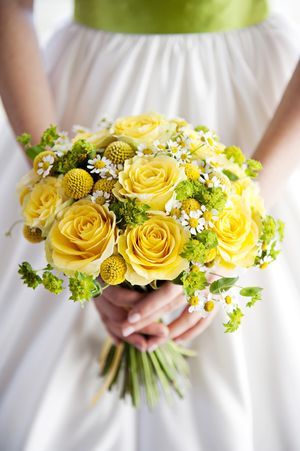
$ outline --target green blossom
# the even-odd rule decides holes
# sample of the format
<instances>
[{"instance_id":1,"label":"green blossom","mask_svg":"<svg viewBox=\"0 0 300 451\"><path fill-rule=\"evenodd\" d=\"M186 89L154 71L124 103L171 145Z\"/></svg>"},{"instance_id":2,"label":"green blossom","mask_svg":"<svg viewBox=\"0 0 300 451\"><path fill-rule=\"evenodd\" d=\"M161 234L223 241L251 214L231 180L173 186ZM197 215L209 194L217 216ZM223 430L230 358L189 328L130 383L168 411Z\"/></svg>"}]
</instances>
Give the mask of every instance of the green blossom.
<instances>
[{"instance_id":1,"label":"green blossom","mask_svg":"<svg viewBox=\"0 0 300 451\"><path fill-rule=\"evenodd\" d=\"M56 143L55 142L59 137L59 135L57 131L57 126L55 125L50 125L43 133L41 138L40 145L43 149L44 151L45 147L54 147L52 146Z\"/></svg>"},{"instance_id":2,"label":"green blossom","mask_svg":"<svg viewBox=\"0 0 300 451\"><path fill-rule=\"evenodd\" d=\"M229 146L224 149L224 154L225 154L227 159L230 160L232 159L234 162L240 166L244 163L246 159L242 151L239 147L235 146Z\"/></svg>"},{"instance_id":3,"label":"green blossom","mask_svg":"<svg viewBox=\"0 0 300 451\"><path fill-rule=\"evenodd\" d=\"M284 238L285 226L284 222L283 221L279 219L278 221L277 219L277 230L278 236L280 241L282 242Z\"/></svg>"},{"instance_id":4,"label":"green blossom","mask_svg":"<svg viewBox=\"0 0 300 451\"><path fill-rule=\"evenodd\" d=\"M149 206L138 202L134 199L130 199L123 202L119 201L113 202L110 206L110 210L114 212L116 216L118 225L122 227L126 227L126 225L134 226L143 224L147 220L149 219L148 213L147 213L150 208Z\"/></svg>"},{"instance_id":5,"label":"green blossom","mask_svg":"<svg viewBox=\"0 0 300 451\"><path fill-rule=\"evenodd\" d=\"M268 244L274 239L276 234L277 226L275 219L270 215L268 215L263 219L262 224L262 228L261 239L264 243Z\"/></svg>"},{"instance_id":6,"label":"green blossom","mask_svg":"<svg viewBox=\"0 0 300 451\"><path fill-rule=\"evenodd\" d=\"M95 151L94 145L90 143L84 139L79 139L73 144L72 149L64 154L59 158L55 162L51 173L65 174L70 170L79 166L83 164L84 160L86 160L90 154Z\"/></svg>"},{"instance_id":7,"label":"green blossom","mask_svg":"<svg viewBox=\"0 0 300 451\"><path fill-rule=\"evenodd\" d=\"M205 186L200 182L196 181L194 184L194 197L203 205L209 210L215 209L219 211L223 210L227 200L227 194L220 187L214 188L209 188Z\"/></svg>"},{"instance_id":8,"label":"green blossom","mask_svg":"<svg viewBox=\"0 0 300 451\"><path fill-rule=\"evenodd\" d=\"M175 190L176 192L176 198L180 201L182 201L193 197L194 191L194 185L193 181L189 180L184 180L178 184Z\"/></svg>"},{"instance_id":9,"label":"green blossom","mask_svg":"<svg viewBox=\"0 0 300 451\"><path fill-rule=\"evenodd\" d=\"M28 262L27 263L26 261L19 265L19 269L18 272L21 276L21 278L26 285L31 288L35 289L42 283L42 279L41 278Z\"/></svg>"},{"instance_id":10,"label":"green blossom","mask_svg":"<svg viewBox=\"0 0 300 451\"><path fill-rule=\"evenodd\" d=\"M188 259L186 260L197 262L203 264L204 264L206 258L207 252L205 245L196 239L189 239L187 243L185 245L181 254L182 257Z\"/></svg>"},{"instance_id":11,"label":"green blossom","mask_svg":"<svg viewBox=\"0 0 300 451\"><path fill-rule=\"evenodd\" d=\"M23 144L25 148L27 156L33 160L38 154L45 150L47 150L52 147L59 136L56 125L50 125L43 133L41 137L40 143L34 146L31 145L31 135L27 133L23 133L23 134L17 137L17 141Z\"/></svg>"},{"instance_id":12,"label":"green blossom","mask_svg":"<svg viewBox=\"0 0 300 451\"><path fill-rule=\"evenodd\" d=\"M62 283L63 285L63 280L54 275L52 272L47 270L48 271L44 271L42 278L42 282L44 287L49 291L55 294L59 294L62 292L63 288Z\"/></svg>"},{"instance_id":13,"label":"green blossom","mask_svg":"<svg viewBox=\"0 0 300 451\"><path fill-rule=\"evenodd\" d=\"M100 294L101 290L101 287L98 281L91 276L81 272L76 272L74 276L69 278L69 287L71 294L69 299L75 302L80 301L78 302L83 303Z\"/></svg>"},{"instance_id":14,"label":"green blossom","mask_svg":"<svg viewBox=\"0 0 300 451\"><path fill-rule=\"evenodd\" d=\"M229 320L227 323L223 323L223 324L225 327L225 332L227 333L231 333L237 330L240 325L241 321L241 320L244 315L238 306L232 312L228 313Z\"/></svg>"},{"instance_id":15,"label":"green blossom","mask_svg":"<svg viewBox=\"0 0 300 451\"><path fill-rule=\"evenodd\" d=\"M217 236L215 232L211 230L205 230L200 233L197 234L196 239L201 243L204 245L205 249L209 250L214 248L217 247L218 243L218 241Z\"/></svg>"},{"instance_id":16,"label":"green blossom","mask_svg":"<svg viewBox=\"0 0 300 451\"><path fill-rule=\"evenodd\" d=\"M246 175L252 178L256 178L258 175L258 174L262 169L262 165L259 161L252 159L248 159L246 162L247 167L245 171Z\"/></svg>"},{"instance_id":17,"label":"green blossom","mask_svg":"<svg viewBox=\"0 0 300 451\"><path fill-rule=\"evenodd\" d=\"M182 278L181 278L183 286L185 292L188 296L192 296L196 290L202 290L208 285L205 272L201 271L192 271L190 272L184 272Z\"/></svg>"}]
</instances>

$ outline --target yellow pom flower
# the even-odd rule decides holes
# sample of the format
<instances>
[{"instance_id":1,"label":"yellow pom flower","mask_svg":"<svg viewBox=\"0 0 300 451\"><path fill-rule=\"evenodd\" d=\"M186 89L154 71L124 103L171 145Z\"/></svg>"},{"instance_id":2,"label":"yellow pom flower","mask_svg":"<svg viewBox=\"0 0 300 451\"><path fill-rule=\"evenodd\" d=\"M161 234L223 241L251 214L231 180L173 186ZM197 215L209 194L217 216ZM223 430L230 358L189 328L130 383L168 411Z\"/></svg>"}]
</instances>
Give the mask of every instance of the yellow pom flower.
<instances>
[{"instance_id":1,"label":"yellow pom flower","mask_svg":"<svg viewBox=\"0 0 300 451\"><path fill-rule=\"evenodd\" d=\"M104 156L109 159L112 163L116 164L120 164L124 163L125 160L131 158L135 155L135 152L131 145L126 142L120 141L115 141L108 145L104 153Z\"/></svg>"},{"instance_id":2,"label":"yellow pom flower","mask_svg":"<svg viewBox=\"0 0 300 451\"><path fill-rule=\"evenodd\" d=\"M104 282L110 285L116 285L120 284L125 281L125 276L127 269L126 263L124 259L121 255L112 255L105 260L101 265L100 270L100 276Z\"/></svg>"},{"instance_id":3,"label":"yellow pom flower","mask_svg":"<svg viewBox=\"0 0 300 451\"><path fill-rule=\"evenodd\" d=\"M93 192L97 191L101 191L109 193L112 193L112 190L116 182L116 180L100 179L94 184L93 188Z\"/></svg>"},{"instance_id":4,"label":"yellow pom flower","mask_svg":"<svg viewBox=\"0 0 300 451\"><path fill-rule=\"evenodd\" d=\"M55 153L51 151L43 151L38 154L35 158L33 162L33 165L34 171L37 175L45 177L50 174L50 172L53 166L53 164L55 160Z\"/></svg>"},{"instance_id":5,"label":"yellow pom flower","mask_svg":"<svg viewBox=\"0 0 300 451\"><path fill-rule=\"evenodd\" d=\"M25 238L25 239L31 243L38 243L44 240L44 237L42 237L42 233L41 229L35 227L31 227L27 225L24 225L23 230L23 234Z\"/></svg>"},{"instance_id":6,"label":"yellow pom flower","mask_svg":"<svg viewBox=\"0 0 300 451\"><path fill-rule=\"evenodd\" d=\"M210 300L206 302L204 306L204 310L207 312L211 312L214 308L214 306L215 306L213 301L211 300Z\"/></svg>"},{"instance_id":7,"label":"yellow pom flower","mask_svg":"<svg viewBox=\"0 0 300 451\"><path fill-rule=\"evenodd\" d=\"M192 211L199 210L201 207L200 203L195 199L191 198L190 198L182 201L182 209L188 214Z\"/></svg>"},{"instance_id":8,"label":"yellow pom flower","mask_svg":"<svg viewBox=\"0 0 300 451\"><path fill-rule=\"evenodd\" d=\"M63 179L63 187L66 195L74 199L80 199L86 196L91 190L93 186L94 182L92 176L88 172L83 169L78 168L74 168L66 173Z\"/></svg>"},{"instance_id":9,"label":"yellow pom flower","mask_svg":"<svg viewBox=\"0 0 300 451\"><path fill-rule=\"evenodd\" d=\"M193 180L198 180L198 179L200 175L200 170L196 165L189 163L185 163L184 166L185 173L188 179Z\"/></svg>"}]
</instances>

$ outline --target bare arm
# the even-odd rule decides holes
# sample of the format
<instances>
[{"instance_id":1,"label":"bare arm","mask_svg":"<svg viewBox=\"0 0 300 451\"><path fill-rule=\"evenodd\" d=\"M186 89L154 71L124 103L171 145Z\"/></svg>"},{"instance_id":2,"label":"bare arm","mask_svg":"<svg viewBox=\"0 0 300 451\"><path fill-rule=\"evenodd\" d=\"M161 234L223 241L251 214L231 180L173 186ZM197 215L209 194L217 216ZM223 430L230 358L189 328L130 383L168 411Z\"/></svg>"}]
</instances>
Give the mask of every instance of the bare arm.
<instances>
[{"instance_id":1,"label":"bare arm","mask_svg":"<svg viewBox=\"0 0 300 451\"><path fill-rule=\"evenodd\" d=\"M267 204L271 205L276 200L285 181L292 172L300 163L300 62L296 68L273 118L258 146L254 155L254 158L262 162L264 168L260 177L261 190Z\"/></svg>"},{"instance_id":2,"label":"bare arm","mask_svg":"<svg viewBox=\"0 0 300 451\"><path fill-rule=\"evenodd\" d=\"M38 141L43 130L56 121L53 100L47 78L44 70L38 42L33 23L33 0L0 0L0 94L7 114L16 135L20 134L25 131L31 134L34 142Z\"/></svg>"}]
</instances>

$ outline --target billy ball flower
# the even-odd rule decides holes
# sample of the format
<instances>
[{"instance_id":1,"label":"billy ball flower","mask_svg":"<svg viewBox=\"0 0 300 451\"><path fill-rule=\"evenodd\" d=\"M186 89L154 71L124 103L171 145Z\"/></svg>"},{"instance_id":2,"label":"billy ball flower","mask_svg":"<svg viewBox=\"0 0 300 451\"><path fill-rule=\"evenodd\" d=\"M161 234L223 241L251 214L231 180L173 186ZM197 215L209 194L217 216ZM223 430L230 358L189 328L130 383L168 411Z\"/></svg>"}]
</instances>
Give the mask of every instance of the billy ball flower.
<instances>
[{"instance_id":1,"label":"billy ball flower","mask_svg":"<svg viewBox=\"0 0 300 451\"><path fill-rule=\"evenodd\" d=\"M122 141L116 141L111 143L110 143L105 150L104 155L104 157L108 158L112 163L117 164L122 164L124 163L126 159L132 158L135 154L135 152L132 146L126 142Z\"/></svg>"},{"instance_id":2,"label":"billy ball flower","mask_svg":"<svg viewBox=\"0 0 300 451\"><path fill-rule=\"evenodd\" d=\"M108 193L112 193L112 190L116 182L116 180L100 179L94 184L93 189L94 193L96 191L103 191Z\"/></svg>"},{"instance_id":3,"label":"billy ball flower","mask_svg":"<svg viewBox=\"0 0 300 451\"><path fill-rule=\"evenodd\" d=\"M54 163L55 159L55 153L51 151L43 151L38 154L35 158L33 163L33 167L36 174L43 177L47 177L49 175Z\"/></svg>"},{"instance_id":4,"label":"billy ball flower","mask_svg":"<svg viewBox=\"0 0 300 451\"><path fill-rule=\"evenodd\" d=\"M127 270L127 266L124 258L120 255L112 255L102 262L100 269L100 276L104 282L110 285L117 285L122 283L125 279L125 275Z\"/></svg>"},{"instance_id":5,"label":"billy ball flower","mask_svg":"<svg viewBox=\"0 0 300 451\"><path fill-rule=\"evenodd\" d=\"M39 243L44 240L44 237L42 235L42 230L36 227L31 227L27 225L24 225L23 230L23 235L25 239L31 243Z\"/></svg>"},{"instance_id":6,"label":"billy ball flower","mask_svg":"<svg viewBox=\"0 0 300 451\"><path fill-rule=\"evenodd\" d=\"M83 169L78 168L74 168L69 171L64 175L63 182L63 187L66 195L74 199L80 199L86 196L91 190L93 186L94 182L92 176L88 172Z\"/></svg>"}]
</instances>

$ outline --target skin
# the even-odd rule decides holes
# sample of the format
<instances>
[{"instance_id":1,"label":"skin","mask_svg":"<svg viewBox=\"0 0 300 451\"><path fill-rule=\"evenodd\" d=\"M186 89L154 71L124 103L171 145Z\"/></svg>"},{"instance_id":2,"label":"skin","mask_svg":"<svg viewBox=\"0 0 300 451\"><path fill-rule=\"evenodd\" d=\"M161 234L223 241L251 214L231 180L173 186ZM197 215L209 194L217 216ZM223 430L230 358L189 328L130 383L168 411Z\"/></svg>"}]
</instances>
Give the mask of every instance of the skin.
<instances>
[{"instance_id":1,"label":"skin","mask_svg":"<svg viewBox=\"0 0 300 451\"><path fill-rule=\"evenodd\" d=\"M34 142L38 142L43 130L56 121L53 97L43 66L37 39L32 19L33 0L0 0L0 93L5 109L14 131L18 135L25 131L31 134ZM181 287L166 283L159 290L146 295L117 287L109 287L95 301L96 308L108 332L116 342L127 341L141 350L152 350L170 338L179 341L191 340L206 330L213 320L216 311L203 320L198 313L188 314ZM278 170L288 176L299 162L300 134L300 65L298 64L278 108L253 157L263 162L264 170L260 179L263 194L269 205L276 199L284 183L283 178L278 179ZM179 316L168 325L156 322L167 312L172 312L181 309Z\"/></svg>"}]
</instances>

